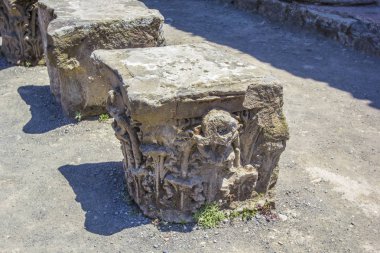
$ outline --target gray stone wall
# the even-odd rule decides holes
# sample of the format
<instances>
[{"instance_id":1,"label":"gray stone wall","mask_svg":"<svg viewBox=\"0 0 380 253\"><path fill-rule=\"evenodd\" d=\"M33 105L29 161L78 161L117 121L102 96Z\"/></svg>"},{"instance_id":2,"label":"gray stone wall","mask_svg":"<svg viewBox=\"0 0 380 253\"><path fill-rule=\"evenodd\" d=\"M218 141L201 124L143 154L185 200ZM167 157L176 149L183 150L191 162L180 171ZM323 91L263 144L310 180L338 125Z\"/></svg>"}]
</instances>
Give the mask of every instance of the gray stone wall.
<instances>
[{"instance_id":1,"label":"gray stone wall","mask_svg":"<svg viewBox=\"0 0 380 253\"><path fill-rule=\"evenodd\" d=\"M348 15L341 15L338 11L330 12L316 9L314 5L301 4L293 2L288 2L276 0L220 0L225 3L231 3L239 8L261 14L273 21L295 25L310 30L315 31L338 41L344 45L350 47L375 55L380 55L380 23L369 19L359 18ZM379 8L374 5L373 8L377 8L375 11L380 13Z\"/></svg>"}]
</instances>

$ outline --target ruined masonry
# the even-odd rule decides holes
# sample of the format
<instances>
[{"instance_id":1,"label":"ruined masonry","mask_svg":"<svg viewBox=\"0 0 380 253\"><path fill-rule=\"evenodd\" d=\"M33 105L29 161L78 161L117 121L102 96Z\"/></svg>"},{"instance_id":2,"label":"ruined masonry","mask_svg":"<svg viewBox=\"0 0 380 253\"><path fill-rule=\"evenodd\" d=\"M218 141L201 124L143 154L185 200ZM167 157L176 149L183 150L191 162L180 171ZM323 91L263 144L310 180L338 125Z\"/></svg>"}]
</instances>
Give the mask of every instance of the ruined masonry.
<instances>
[{"instance_id":1,"label":"ruined masonry","mask_svg":"<svg viewBox=\"0 0 380 253\"><path fill-rule=\"evenodd\" d=\"M158 11L149 9L141 2L133 0L110 0L104 1L92 0L82 1L60 0L40 0L38 4L39 8L39 18L50 81L51 91L62 105L64 112L71 117L78 113L84 116L97 115L106 111L105 107L107 95L110 87L96 71L90 60L91 53L97 49L115 49L141 47L153 47L162 45L164 41L161 30L164 18Z\"/></svg>"},{"instance_id":2,"label":"ruined masonry","mask_svg":"<svg viewBox=\"0 0 380 253\"><path fill-rule=\"evenodd\" d=\"M108 99L108 111L114 118L113 128L120 143L124 158L125 173L129 194L147 216L173 222L192 221L193 213L205 203L216 202L223 208L237 208L255 201L259 194L269 194L277 180L279 155L284 151L288 134L287 125L282 111L283 99L282 86L276 81L264 74L260 69L208 44L194 44L140 49L112 50L96 50L92 57L100 72L113 87Z\"/></svg>"},{"instance_id":3,"label":"ruined masonry","mask_svg":"<svg viewBox=\"0 0 380 253\"><path fill-rule=\"evenodd\" d=\"M319 33L325 36L338 41L343 45L374 55L380 56L380 0L284 0L220 0L228 3L232 3L239 8L262 15L272 21L299 27Z\"/></svg>"},{"instance_id":4,"label":"ruined masonry","mask_svg":"<svg viewBox=\"0 0 380 253\"><path fill-rule=\"evenodd\" d=\"M8 61L13 64L28 66L34 66L41 62L43 55L42 43L39 26L38 25L37 9L36 4L37 0L0 0L0 33L2 37L2 44L1 51Z\"/></svg>"}]
</instances>

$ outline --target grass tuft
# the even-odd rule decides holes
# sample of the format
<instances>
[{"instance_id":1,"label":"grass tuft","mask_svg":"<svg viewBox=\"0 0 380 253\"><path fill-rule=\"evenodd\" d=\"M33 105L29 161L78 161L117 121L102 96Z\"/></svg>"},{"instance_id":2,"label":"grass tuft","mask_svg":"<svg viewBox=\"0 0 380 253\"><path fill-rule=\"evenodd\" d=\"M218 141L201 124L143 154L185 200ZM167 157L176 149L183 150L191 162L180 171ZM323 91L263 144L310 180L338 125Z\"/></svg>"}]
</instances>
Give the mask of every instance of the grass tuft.
<instances>
[{"instance_id":1,"label":"grass tuft","mask_svg":"<svg viewBox=\"0 0 380 253\"><path fill-rule=\"evenodd\" d=\"M98 122L103 122L107 121L110 117L109 114L105 114L107 113L103 114L100 115L98 120L100 121Z\"/></svg>"},{"instance_id":2,"label":"grass tuft","mask_svg":"<svg viewBox=\"0 0 380 253\"><path fill-rule=\"evenodd\" d=\"M212 204L207 204L205 205L199 210L194 214L194 219L196 220L197 224L203 228L214 228L222 222L226 218L225 214L221 211L218 205L214 203L210 203Z\"/></svg>"},{"instance_id":3,"label":"grass tuft","mask_svg":"<svg viewBox=\"0 0 380 253\"><path fill-rule=\"evenodd\" d=\"M242 212L241 211L241 216L243 221L247 221L251 220L256 216L257 212L257 210L252 210L244 208Z\"/></svg>"},{"instance_id":4,"label":"grass tuft","mask_svg":"<svg viewBox=\"0 0 380 253\"><path fill-rule=\"evenodd\" d=\"M75 112L75 118L79 123L82 119L82 115L81 112Z\"/></svg>"}]
</instances>

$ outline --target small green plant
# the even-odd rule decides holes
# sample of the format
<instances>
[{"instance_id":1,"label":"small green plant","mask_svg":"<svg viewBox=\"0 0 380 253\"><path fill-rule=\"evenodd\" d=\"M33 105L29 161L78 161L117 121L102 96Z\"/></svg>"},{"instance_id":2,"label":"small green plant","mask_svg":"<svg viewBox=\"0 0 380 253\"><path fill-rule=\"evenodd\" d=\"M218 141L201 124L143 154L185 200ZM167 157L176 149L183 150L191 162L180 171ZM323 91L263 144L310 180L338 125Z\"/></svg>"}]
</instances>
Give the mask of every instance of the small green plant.
<instances>
[{"instance_id":1,"label":"small green plant","mask_svg":"<svg viewBox=\"0 0 380 253\"><path fill-rule=\"evenodd\" d=\"M241 213L242 220L245 221L251 220L256 216L257 212L257 210L256 209L252 210L246 208L245 207Z\"/></svg>"},{"instance_id":2,"label":"small green plant","mask_svg":"<svg viewBox=\"0 0 380 253\"><path fill-rule=\"evenodd\" d=\"M231 220L233 220L241 215L240 214L238 211L234 210L229 213L229 219Z\"/></svg>"},{"instance_id":3,"label":"small green plant","mask_svg":"<svg viewBox=\"0 0 380 253\"><path fill-rule=\"evenodd\" d=\"M199 210L194 214L194 219L196 220L197 224L203 228L213 228L215 227L226 218L225 214L221 211L220 210L219 206L215 203L210 203L212 204L207 204L205 205Z\"/></svg>"},{"instance_id":4,"label":"small green plant","mask_svg":"<svg viewBox=\"0 0 380 253\"><path fill-rule=\"evenodd\" d=\"M231 221L237 219L235 218L239 218L243 221L246 221L251 220L255 217L257 213L257 209L256 208L252 210L252 209L245 208L241 211L234 210L229 213L228 217Z\"/></svg>"},{"instance_id":5,"label":"small green plant","mask_svg":"<svg viewBox=\"0 0 380 253\"><path fill-rule=\"evenodd\" d=\"M79 123L82 119L82 115L81 112L75 112L75 118Z\"/></svg>"},{"instance_id":6,"label":"small green plant","mask_svg":"<svg viewBox=\"0 0 380 253\"><path fill-rule=\"evenodd\" d=\"M108 114L101 114L99 117L99 122L103 122L107 121L110 117Z\"/></svg>"}]
</instances>

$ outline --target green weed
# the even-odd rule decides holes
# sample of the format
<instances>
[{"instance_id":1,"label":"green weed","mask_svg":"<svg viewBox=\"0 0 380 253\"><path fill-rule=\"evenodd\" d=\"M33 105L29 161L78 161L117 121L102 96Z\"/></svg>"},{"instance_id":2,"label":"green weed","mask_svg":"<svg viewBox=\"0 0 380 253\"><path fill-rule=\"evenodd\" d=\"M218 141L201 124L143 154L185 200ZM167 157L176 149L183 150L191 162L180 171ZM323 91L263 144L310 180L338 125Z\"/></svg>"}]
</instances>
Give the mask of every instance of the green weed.
<instances>
[{"instance_id":1,"label":"green weed","mask_svg":"<svg viewBox=\"0 0 380 253\"><path fill-rule=\"evenodd\" d=\"M81 112L75 112L75 118L79 123L82 119L82 115Z\"/></svg>"},{"instance_id":2,"label":"green weed","mask_svg":"<svg viewBox=\"0 0 380 253\"><path fill-rule=\"evenodd\" d=\"M100 115L98 120L100 121L98 122L105 122L106 121L111 117L107 114L102 114Z\"/></svg>"},{"instance_id":3,"label":"green weed","mask_svg":"<svg viewBox=\"0 0 380 253\"><path fill-rule=\"evenodd\" d=\"M213 228L220 224L226 217L224 213L222 212L217 204L213 203L211 204L207 204L205 205L199 210L194 214L194 218L198 225L202 227L203 228Z\"/></svg>"}]
</instances>

